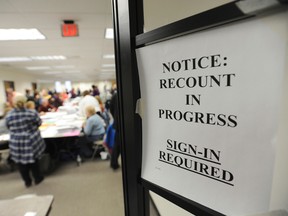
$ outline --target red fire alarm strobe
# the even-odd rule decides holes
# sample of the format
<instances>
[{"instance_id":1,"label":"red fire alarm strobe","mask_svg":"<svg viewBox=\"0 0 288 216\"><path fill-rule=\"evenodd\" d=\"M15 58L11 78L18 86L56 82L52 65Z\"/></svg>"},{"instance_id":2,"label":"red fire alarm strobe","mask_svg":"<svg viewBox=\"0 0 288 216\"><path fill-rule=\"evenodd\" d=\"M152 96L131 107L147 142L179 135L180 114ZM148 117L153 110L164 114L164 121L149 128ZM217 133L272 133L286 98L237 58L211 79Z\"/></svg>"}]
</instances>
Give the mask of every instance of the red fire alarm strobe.
<instances>
[{"instance_id":1,"label":"red fire alarm strobe","mask_svg":"<svg viewBox=\"0 0 288 216\"><path fill-rule=\"evenodd\" d=\"M62 24L62 36L65 37L75 37L79 36L78 28L77 24L74 23L74 21L64 21L64 24Z\"/></svg>"}]
</instances>

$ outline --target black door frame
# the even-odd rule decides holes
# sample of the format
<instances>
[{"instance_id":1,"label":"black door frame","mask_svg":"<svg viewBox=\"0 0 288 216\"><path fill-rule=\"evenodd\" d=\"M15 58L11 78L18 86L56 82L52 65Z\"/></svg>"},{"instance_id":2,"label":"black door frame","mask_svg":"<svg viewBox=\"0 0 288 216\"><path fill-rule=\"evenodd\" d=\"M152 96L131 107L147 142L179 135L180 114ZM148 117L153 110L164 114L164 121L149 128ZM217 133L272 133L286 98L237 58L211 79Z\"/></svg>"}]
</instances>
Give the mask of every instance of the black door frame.
<instances>
[{"instance_id":1,"label":"black door frame","mask_svg":"<svg viewBox=\"0 0 288 216\"><path fill-rule=\"evenodd\" d=\"M248 13L244 13L239 6L239 0L227 4L164 26L143 34L144 21L143 4L143 0L112 0L113 12L114 36L117 84L118 88L119 113L120 117L120 132L122 161L123 183L125 210L125 216L149 216L149 190L154 192L184 209L196 215L215 216L222 216L223 214L172 192L151 183L141 178L142 148L142 137L141 118L135 113L137 100L141 97L135 49L165 40L192 33L201 31L218 26L237 21L287 9L288 0L279 0L279 4L264 8L260 5ZM243 0L244 4L252 0Z\"/></svg>"}]
</instances>

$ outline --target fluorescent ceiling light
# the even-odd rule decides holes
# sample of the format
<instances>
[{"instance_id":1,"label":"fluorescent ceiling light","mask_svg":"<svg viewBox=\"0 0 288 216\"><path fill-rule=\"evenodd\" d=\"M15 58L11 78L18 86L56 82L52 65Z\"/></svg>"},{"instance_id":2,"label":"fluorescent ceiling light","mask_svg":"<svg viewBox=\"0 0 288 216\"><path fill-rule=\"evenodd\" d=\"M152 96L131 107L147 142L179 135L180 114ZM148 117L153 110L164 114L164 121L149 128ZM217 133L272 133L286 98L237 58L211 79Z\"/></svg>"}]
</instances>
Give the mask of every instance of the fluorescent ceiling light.
<instances>
[{"instance_id":1,"label":"fluorescent ceiling light","mask_svg":"<svg viewBox=\"0 0 288 216\"><path fill-rule=\"evenodd\" d=\"M58 69L71 69L76 67L73 65L60 65L58 66L53 66L53 68Z\"/></svg>"},{"instance_id":2,"label":"fluorescent ceiling light","mask_svg":"<svg viewBox=\"0 0 288 216\"><path fill-rule=\"evenodd\" d=\"M28 57L0 57L0 62L21 62L26 61L30 61L32 60Z\"/></svg>"},{"instance_id":3,"label":"fluorescent ceiling light","mask_svg":"<svg viewBox=\"0 0 288 216\"><path fill-rule=\"evenodd\" d=\"M31 56L31 59L34 60L64 60L68 59L64 56L60 55L61 56Z\"/></svg>"},{"instance_id":4,"label":"fluorescent ceiling light","mask_svg":"<svg viewBox=\"0 0 288 216\"><path fill-rule=\"evenodd\" d=\"M31 70L49 70L52 68L48 66L32 66L30 67L26 67L26 69Z\"/></svg>"},{"instance_id":5,"label":"fluorescent ceiling light","mask_svg":"<svg viewBox=\"0 0 288 216\"><path fill-rule=\"evenodd\" d=\"M115 67L115 64L104 64L101 66L106 68L109 67Z\"/></svg>"},{"instance_id":6,"label":"fluorescent ceiling light","mask_svg":"<svg viewBox=\"0 0 288 216\"><path fill-rule=\"evenodd\" d=\"M107 79L105 80L110 79L115 79L115 76L99 76L96 78L101 79Z\"/></svg>"},{"instance_id":7,"label":"fluorescent ceiling light","mask_svg":"<svg viewBox=\"0 0 288 216\"><path fill-rule=\"evenodd\" d=\"M42 40L46 39L44 35L37 30L38 29L32 28L34 29L0 29L0 41L15 40Z\"/></svg>"},{"instance_id":8,"label":"fluorescent ceiling light","mask_svg":"<svg viewBox=\"0 0 288 216\"><path fill-rule=\"evenodd\" d=\"M57 71L47 71L49 72L44 72L44 74L61 74L63 72Z\"/></svg>"},{"instance_id":9,"label":"fluorescent ceiling light","mask_svg":"<svg viewBox=\"0 0 288 216\"><path fill-rule=\"evenodd\" d=\"M113 28L106 28L105 34L105 38L108 39L113 39L114 37Z\"/></svg>"},{"instance_id":10,"label":"fluorescent ceiling light","mask_svg":"<svg viewBox=\"0 0 288 216\"><path fill-rule=\"evenodd\" d=\"M104 75L109 74L114 74L116 72L114 71L109 71L105 72L101 72L100 74Z\"/></svg>"},{"instance_id":11,"label":"fluorescent ceiling light","mask_svg":"<svg viewBox=\"0 0 288 216\"><path fill-rule=\"evenodd\" d=\"M52 83L54 81L50 80L37 80L37 83Z\"/></svg>"},{"instance_id":12,"label":"fluorescent ceiling light","mask_svg":"<svg viewBox=\"0 0 288 216\"><path fill-rule=\"evenodd\" d=\"M107 73L100 73L96 75L102 76L106 76L115 75L115 73L113 73L107 72L109 73L105 72Z\"/></svg>"},{"instance_id":13,"label":"fluorescent ceiling light","mask_svg":"<svg viewBox=\"0 0 288 216\"><path fill-rule=\"evenodd\" d=\"M102 69L101 72L115 72L115 69Z\"/></svg>"},{"instance_id":14,"label":"fluorescent ceiling light","mask_svg":"<svg viewBox=\"0 0 288 216\"><path fill-rule=\"evenodd\" d=\"M76 70L73 70L69 71L65 71L65 73L80 73L82 71Z\"/></svg>"},{"instance_id":15,"label":"fluorescent ceiling light","mask_svg":"<svg viewBox=\"0 0 288 216\"><path fill-rule=\"evenodd\" d=\"M102 56L104 57L102 58L107 59L114 59L115 58L114 54L107 54Z\"/></svg>"},{"instance_id":16,"label":"fluorescent ceiling light","mask_svg":"<svg viewBox=\"0 0 288 216\"><path fill-rule=\"evenodd\" d=\"M32 56L30 57L0 57L0 62L18 62L29 61L36 60L34 61L41 60L64 60L68 59L64 56Z\"/></svg>"}]
</instances>

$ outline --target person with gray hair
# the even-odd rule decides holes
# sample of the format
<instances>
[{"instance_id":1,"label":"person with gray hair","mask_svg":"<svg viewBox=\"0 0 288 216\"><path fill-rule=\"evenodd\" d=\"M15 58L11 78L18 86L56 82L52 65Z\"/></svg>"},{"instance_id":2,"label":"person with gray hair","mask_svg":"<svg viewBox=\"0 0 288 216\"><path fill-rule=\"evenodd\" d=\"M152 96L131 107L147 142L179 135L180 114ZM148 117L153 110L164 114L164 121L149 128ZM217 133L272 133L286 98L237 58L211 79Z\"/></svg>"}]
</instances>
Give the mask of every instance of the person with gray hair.
<instances>
[{"instance_id":1,"label":"person with gray hair","mask_svg":"<svg viewBox=\"0 0 288 216\"><path fill-rule=\"evenodd\" d=\"M5 119L7 128L8 128L10 133L10 137L9 146L11 159L18 165L19 171L24 182L26 187L30 187L32 184L32 180L30 174L30 170L34 179L34 183L38 184L42 182L44 178L39 169L38 161L45 149L45 145L44 141L41 136L40 132L38 128L42 122L38 114L34 111L25 108L25 104L27 99L24 95L17 94L13 99L14 108L8 113Z\"/></svg>"}]
</instances>

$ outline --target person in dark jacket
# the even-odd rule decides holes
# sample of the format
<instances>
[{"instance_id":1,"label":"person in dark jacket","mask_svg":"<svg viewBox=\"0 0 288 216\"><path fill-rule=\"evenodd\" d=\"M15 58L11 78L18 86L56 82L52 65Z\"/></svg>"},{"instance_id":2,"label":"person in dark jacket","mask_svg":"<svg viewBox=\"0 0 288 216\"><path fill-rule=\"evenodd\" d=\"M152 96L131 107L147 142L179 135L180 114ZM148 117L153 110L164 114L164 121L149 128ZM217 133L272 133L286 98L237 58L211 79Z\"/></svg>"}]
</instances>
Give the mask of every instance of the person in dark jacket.
<instances>
[{"instance_id":1,"label":"person in dark jacket","mask_svg":"<svg viewBox=\"0 0 288 216\"><path fill-rule=\"evenodd\" d=\"M60 98L60 94L58 93L54 93L53 95L49 100L49 104L53 107L57 109L59 109L57 108L63 105L63 102Z\"/></svg>"},{"instance_id":2,"label":"person in dark jacket","mask_svg":"<svg viewBox=\"0 0 288 216\"><path fill-rule=\"evenodd\" d=\"M100 95L100 93L98 87L94 85L92 85L92 96L95 96L93 97Z\"/></svg>"},{"instance_id":3,"label":"person in dark jacket","mask_svg":"<svg viewBox=\"0 0 288 216\"><path fill-rule=\"evenodd\" d=\"M114 170L118 169L120 167L118 161L121 149L121 145L119 137L119 124L118 107L117 90L115 90L111 99L110 107L110 111L114 119L113 126L115 130L115 138L114 145L112 151L110 163L110 167Z\"/></svg>"}]
</instances>

